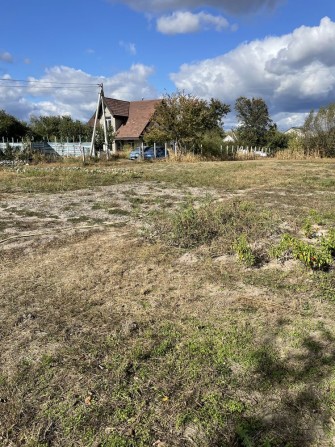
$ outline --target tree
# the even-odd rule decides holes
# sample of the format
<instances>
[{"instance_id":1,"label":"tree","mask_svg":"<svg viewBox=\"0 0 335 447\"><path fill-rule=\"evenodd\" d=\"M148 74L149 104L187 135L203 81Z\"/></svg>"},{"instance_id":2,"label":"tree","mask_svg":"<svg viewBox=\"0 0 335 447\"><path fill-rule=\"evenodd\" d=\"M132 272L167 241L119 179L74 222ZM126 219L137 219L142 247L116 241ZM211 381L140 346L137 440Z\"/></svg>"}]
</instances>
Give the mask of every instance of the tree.
<instances>
[{"instance_id":1,"label":"tree","mask_svg":"<svg viewBox=\"0 0 335 447\"><path fill-rule=\"evenodd\" d=\"M96 129L95 140L95 150L98 151L103 151L105 142L104 128L100 125L98 125ZM112 126L107 127L107 138L109 149L110 150L111 150L113 142L115 138L115 134Z\"/></svg>"},{"instance_id":2,"label":"tree","mask_svg":"<svg viewBox=\"0 0 335 447\"><path fill-rule=\"evenodd\" d=\"M262 146L266 145L267 139L267 134L271 128L272 121L269 115L268 108L265 102L262 98L255 98L249 99L245 97L239 97L235 103L235 109L237 118L240 124L237 130L238 139L241 144L251 146Z\"/></svg>"},{"instance_id":3,"label":"tree","mask_svg":"<svg viewBox=\"0 0 335 447\"><path fill-rule=\"evenodd\" d=\"M165 95L164 99L157 105L155 111L150 127L145 136L146 142L159 142L174 141L182 152L186 152L190 150L199 151L204 136L206 132L215 130L222 133L222 124L223 118L230 110L230 106L212 98L209 102L191 95L179 91L170 95Z\"/></svg>"},{"instance_id":4,"label":"tree","mask_svg":"<svg viewBox=\"0 0 335 447\"><path fill-rule=\"evenodd\" d=\"M266 136L266 146L271 149L271 153L284 149L288 147L289 137L288 135L279 131L276 124L272 124L269 129Z\"/></svg>"},{"instance_id":5,"label":"tree","mask_svg":"<svg viewBox=\"0 0 335 447\"><path fill-rule=\"evenodd\" d=\"M72 140L74 139L78 141L80 137L82 141L90 139L92 130L87 124L84 124L78 120L74 121L70 116L41 116L39 117L33 116L30 122L30 126L37 139L45 139L49 141L56 138L61 141Z\"/></svg>"},{"instance_id":6,"label":"tree","mask_svg":"<svg viewBox=\"0 0 335 447\"><path fill-rule=\"evenodd\" d=\"M325 107L321 107L317 113L312 110L307 117L302 128L302 142L305 153L317 152L324 156L331 157L335 157L335 102Z\"/></svg>"},{"instance_id":7,"label":"tree","mask_svg":"<svg viewBox=\"0 0 335 447\"><path fill-rule=\"evenodd\" d=\"M14 116L7 114L4 110L0 110L0 137L3 137L7 139L13 139L11 138L17 139L22 138L28 133L28 128L26 124L18 120Z\"/></svg>"}]
</instances>

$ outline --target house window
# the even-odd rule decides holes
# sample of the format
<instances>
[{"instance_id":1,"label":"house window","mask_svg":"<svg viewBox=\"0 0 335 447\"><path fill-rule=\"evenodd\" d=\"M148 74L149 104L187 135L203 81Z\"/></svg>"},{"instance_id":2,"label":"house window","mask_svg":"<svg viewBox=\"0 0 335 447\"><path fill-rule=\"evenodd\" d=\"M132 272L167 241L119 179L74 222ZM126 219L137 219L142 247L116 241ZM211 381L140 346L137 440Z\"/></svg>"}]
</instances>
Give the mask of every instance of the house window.
<instances>
[{"instance_id":1,"label":"house window","mask_svg":"<svg viewBox=\"0 0 335 447\"><path fill-rule=\"evenodd\" d=\"M112 126L112 119L110 118L106 118L106 122L107 128L111 128Z\"/></svg>"}]
</instances>

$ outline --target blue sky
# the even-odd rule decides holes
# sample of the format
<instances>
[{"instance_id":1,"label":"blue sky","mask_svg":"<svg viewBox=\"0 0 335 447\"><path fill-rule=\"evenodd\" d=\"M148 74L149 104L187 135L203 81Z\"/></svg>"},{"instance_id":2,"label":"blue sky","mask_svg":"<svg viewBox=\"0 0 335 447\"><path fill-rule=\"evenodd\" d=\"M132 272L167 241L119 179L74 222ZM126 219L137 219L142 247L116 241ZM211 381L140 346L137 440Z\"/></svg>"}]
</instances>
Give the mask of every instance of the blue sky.
<instances>
[{"instance_id":1,"label":"blue sky","mask_svg":"<svg viewBox=\"0 0 335 447\"><path fill-rule=\"evenodd\" d=\"M126 100L151 99L179 90L207 99L214 97L232 105L239 96L262 97L267 102L272 117L281 129L302 124L308 112L335 101L335 0L206 0L4 0L1 9L0 46L0 108L26 121L32 115L70 114L74 119L87 120L94 111L98 91L96 84L103 82L106 96ZM226 130L236 124L233 111L224 122Z\"/></svg>"}]
</instances>

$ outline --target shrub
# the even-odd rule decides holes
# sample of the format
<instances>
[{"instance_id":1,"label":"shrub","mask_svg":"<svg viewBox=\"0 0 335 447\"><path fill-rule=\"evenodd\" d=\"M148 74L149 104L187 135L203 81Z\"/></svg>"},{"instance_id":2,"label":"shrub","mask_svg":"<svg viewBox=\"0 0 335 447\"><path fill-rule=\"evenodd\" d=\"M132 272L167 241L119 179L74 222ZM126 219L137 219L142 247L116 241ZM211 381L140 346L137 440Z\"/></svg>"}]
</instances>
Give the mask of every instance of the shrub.
<instances>
[{"instance_id":1,"label":"shrub","mask_svg":"<svg viewBox=\"0 0 335 447\"><path fill-rule=\"evenodd\" d=\"M247 238L245 234L243 234L237 238L233 246L239 260L245 264L249 267L255 266L256 262L256 258L248 242Z\"/></svg>"},{"instance_id":2,"label":"shrub","mask_svg":"<svg viewBox=\"0 0 335 447\"><path fill-rule=\"evenodd\" d=\"M332 262L332 255L326 240L322 241L320 245L313 245L300 240L293 237L288 234L284 234L279 244L271 249L272 256L278 259L282 259L282 260L291 256L295 259L299 260L306 266L314 270L327 270L330 266Z\"/></svg>"}]
</instances>

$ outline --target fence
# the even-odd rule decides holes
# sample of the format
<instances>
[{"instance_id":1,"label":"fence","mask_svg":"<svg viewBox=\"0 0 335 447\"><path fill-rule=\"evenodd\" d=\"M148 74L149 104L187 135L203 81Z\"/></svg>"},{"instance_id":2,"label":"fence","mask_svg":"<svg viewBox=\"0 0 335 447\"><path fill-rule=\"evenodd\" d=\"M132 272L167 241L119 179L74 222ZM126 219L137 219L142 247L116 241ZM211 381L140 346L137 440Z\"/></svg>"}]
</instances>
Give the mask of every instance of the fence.
<instances>
[{"instance_id":1,"label":"fence","mask_svg":"<svg viewBox=\"0 0 335 447\"><path fill-rule=\"evenodd\" d=\"M89 155L91 144L90 142L76 142L72 143L68 142L63 143L53 142L31 142L31 148L40 152L46 155L66 157L78 157L82 156L82 151L85 150L85 155ZM0 150L6 149L7 145L13 148L17 148L23 151L24 143L20 142L16 142L12 140L7 142L0 142Z\"/></svg>"},{"instance_id":2,"label":"fence","mask_svg":"<svg viewBox=\"0 0 335 447\"><path fill-rule=\"evenodd\" d=\"M232 155L232 156L237 155L245 155L265 157L271 155L271 151L270 148L264 147L256 147L249 146L245 147L241 146L236 146L232 145L232 146L227 145L224 149L222 145L221 150L222 154L225 152L227 156Z\"/></svg>"},{"instance_id":3,"label":"fence","mask_svg":"<svg viewBox=\"0 0 335 447\"><path fill-rule=\"evenodd\" d=\"M43 142L31 142L31 148L37 150L46 155L66 157L79 157L83 155L83 149L87 157L90 153L91 142L47 142ZM266 157L272 154L269 147L255 147L249 146L245 147L236 145L229 145L225 146L221 145L221 152L222 156L233 157L243 155L253 157L253 156ZM16 143L14 140L5 142L3 138L0 144L0 150L6 149L7 145L23 150L24 143L17 141ZM176 152L177 150L176 144L172 149Z\"/></svg>"}]
</instances>

